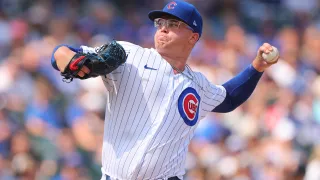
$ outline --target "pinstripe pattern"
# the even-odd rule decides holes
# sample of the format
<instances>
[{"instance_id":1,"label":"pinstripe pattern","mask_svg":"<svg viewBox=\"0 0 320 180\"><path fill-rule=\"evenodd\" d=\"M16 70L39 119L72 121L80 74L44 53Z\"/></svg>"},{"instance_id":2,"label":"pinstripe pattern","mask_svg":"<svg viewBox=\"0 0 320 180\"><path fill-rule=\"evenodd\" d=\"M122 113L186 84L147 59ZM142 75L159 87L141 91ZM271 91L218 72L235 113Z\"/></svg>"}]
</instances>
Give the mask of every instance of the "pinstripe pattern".
<instances>
[{"instance_id":1,"label":"pinstripe pattern","mask_svg":"<svg viewBox=\"0 0 320 180\"><path fill-rule=\"evenodd\" d=\"M225 99L226 94L225 89L221 86L216 86L210 83L201 73L185 68L184 73L174 74L171 66L153 49L146 49L136 45L126 42L119 42L125 49L128 54L127 62L116 70L102 79L108 91L106 112L104 130L104 135L102 157L102 169L103 174L107 174L113 179L165 179L169 177L177 176L181 178L185 172L184 165L189 143L193 136L198 123L194 125L187 125L181 116L178 110L178 100L182 92L187 88L191 87L197 92L200 97L199 108L199 119L203 118L207 113L211 111ZM94 52L94 48L84 47L86 52Z\"/></svg>"}]
</instances>

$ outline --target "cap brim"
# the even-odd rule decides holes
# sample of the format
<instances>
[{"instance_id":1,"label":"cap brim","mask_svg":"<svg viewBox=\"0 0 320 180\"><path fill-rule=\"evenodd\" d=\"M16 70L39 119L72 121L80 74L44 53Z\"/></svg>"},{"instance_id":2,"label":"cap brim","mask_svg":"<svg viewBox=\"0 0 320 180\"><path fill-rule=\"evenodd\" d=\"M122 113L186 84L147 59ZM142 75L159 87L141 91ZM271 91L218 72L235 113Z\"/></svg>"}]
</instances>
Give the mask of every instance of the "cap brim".
<instances>
[{"instance_id":1,"label":"cap brim","mask_svg":"<svg viewBox=\"0 0 320 180\"><path fill-rule=\"evenodd\" d=\"M174 15L167 12L166 12L159 10L155 10L150 12L149 11L148 16L151 21L153 21L157 18L160 18L167 15L172 16L176 18L181 20L182 19Z\"/></svg>"}]
</instances>

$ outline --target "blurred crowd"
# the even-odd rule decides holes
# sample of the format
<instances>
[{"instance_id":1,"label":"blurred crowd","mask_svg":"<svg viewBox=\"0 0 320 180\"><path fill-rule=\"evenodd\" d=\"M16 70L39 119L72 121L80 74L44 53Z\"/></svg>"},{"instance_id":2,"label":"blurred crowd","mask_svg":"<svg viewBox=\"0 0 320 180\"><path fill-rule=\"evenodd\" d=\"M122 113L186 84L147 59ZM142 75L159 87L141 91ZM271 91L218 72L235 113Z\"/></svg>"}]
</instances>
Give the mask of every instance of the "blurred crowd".
<instances>
[{"instance_id":1,"label":"blurred crowd","mask_svg":"<svg viewBox=\"0 0 320 180\"><path fill-rule=\"evenodd\" d=\"M198 8L204 19L204 33L187 62L194 71L201 71L215 84L222 84L234 76L250 64L255 56L258 48L264 42L269 42L280 50L281 60L265 72L255 91L248 101L231 113L224 114L212 113L200 122L189 150L186 166L185 180L320 180L320 0L188 0ZM52 68L50 61L53 48L57 45L63 43L77 47L81 45L96 46L101 45L113 39L128 41L146 47L153 47L153 36L155 29L147 16L148 11L162 8L167 1L151 0L111 0L107 1L87 0L0 0L0 163L0 180L30 179L77 180L98 179L102 176L100 171L106 91L100 78L96 78L83 81L75 80L69 84L64 83L59 73Z\"/></svg>"}]
</instances>

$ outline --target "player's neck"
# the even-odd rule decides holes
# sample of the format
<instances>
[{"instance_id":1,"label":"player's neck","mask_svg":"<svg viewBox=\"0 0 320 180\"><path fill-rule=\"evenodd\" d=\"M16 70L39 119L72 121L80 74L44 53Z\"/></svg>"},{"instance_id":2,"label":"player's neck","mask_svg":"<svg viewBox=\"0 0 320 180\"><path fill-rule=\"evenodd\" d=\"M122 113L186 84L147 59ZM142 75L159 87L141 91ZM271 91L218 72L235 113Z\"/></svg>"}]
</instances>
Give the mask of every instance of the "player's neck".
<instances>
[{"instance_id":1,"label":"player's neck","mask_svg":"<svg viewBox=\"0 0 320 180\"><path fill-rule=\"evenodd\" d=\"M163 58L164 59L173 67L173 70L174 74L177 74L184 71L185 67L188 57L177 57L169 56L165 54L161 54L161 55Z\"/></svg>"}]
</instances>

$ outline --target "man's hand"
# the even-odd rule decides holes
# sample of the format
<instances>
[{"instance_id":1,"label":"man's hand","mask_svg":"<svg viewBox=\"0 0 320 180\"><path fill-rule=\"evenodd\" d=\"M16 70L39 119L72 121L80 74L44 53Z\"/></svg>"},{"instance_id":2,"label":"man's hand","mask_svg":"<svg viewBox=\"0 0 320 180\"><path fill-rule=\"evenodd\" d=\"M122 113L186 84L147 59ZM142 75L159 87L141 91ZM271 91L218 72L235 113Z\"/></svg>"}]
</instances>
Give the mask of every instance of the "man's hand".
<instances>
[{"instance_id":1,"label":"man's hand","mask_svg":"<svg viewBox=\"0 0 320 180\"><path fill-rule=\"evenodd\" d=\"M62 72L65 70L65 69L67 65L68 65L72 58L76 53L71 50L68 48L64 46L61 46L61 47L57 49L58 50L54 53L54 57L56 60L57 65L61 73ZM81 77L84 77L85 75L90 73L89 67L83 66L80 71L79 71L77 75Z\"/></svg>"},{"instance_id":2,"label":"man's hand","mask_svg":"<svg viewBox=\"0 0 320 180\"><path fill-rule=\"evenodd\" d=\"M277 60L271 63L266 62L263 58L262 55L264 53L268 54L269 53L272 51L273 51L273 49L271 45L267 43L264 43L258 50L257 55L252 64L252 65L257 71L262 72L269 67L274 64L278 62L279 58L278 56L277 59Z\"/></svg>"},{"instance_id":3,"label":"man's hand","mask_svg":"<svg viewBox=\"0 0 320 180\"><path fill-rule=\"evenodd\" d=\"M54 57L56 61L56 64L61 73L64 82L71 82L74 78L83 79L92 78L100 76L104 76L110 73L120 66L126 62L127 56L125 51L123 47L114 40L111 43L105 44L95 51L97 53L83 53L83 51L75 52L67 47L59 47L57 50L55 47Z\"/></svg>"}]
</instances>

